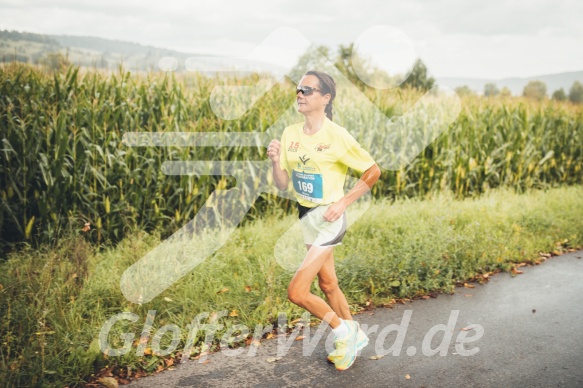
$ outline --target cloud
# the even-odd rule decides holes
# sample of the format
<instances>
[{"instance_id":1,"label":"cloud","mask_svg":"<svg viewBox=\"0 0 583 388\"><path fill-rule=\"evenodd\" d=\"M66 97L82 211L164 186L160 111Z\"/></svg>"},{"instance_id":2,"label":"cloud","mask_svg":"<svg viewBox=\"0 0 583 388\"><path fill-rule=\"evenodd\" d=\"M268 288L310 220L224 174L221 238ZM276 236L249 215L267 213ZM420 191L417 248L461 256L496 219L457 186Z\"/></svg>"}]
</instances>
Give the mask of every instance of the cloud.
<instances>
[{"instance_id":1,"label":"cloud","mask_svg":"<svg viewBox=\"0 0 583 388\"><path fill-rule=\"evenodd\" d=\"M509 1L499 0L486 3L479 3L460 0L437 0L426 3L424 10L428 21L439 28L444 33L464 33L486 35L531 35L549 27L560 28L577 34L581 33L581 23L575 15L583 14L583 3L575 0L517 0Z\"/></svg>"},{"instance_id":2,"label":"cloud","mask_svg":"<svg viewBox=\"0 0 583 388\"><path fill-rule=\"evenodd\" d=\"M285 26L295 28L316 44L324 44L336 51L339 45L352 43L368 28L382 24L400 28L412 39L414 46L432 73L440 76L471 75L478 77L494 77L557 72L583 68L583 58L575 48L583 39L583 27L578 15L583 14L583 2L572 0L493 0L486 4L456 0L414 0L405 2L361 0L357 1L340 0L333 3L301 0L275 0L267 2L252 0L236 3L217 0L213 2L196 2L181 0L163 2L108 0L93 2L62 0L47 2L28 0L2 0L0 10L3 16L0 28L51 34L87 35L133 42L192 53L244 56L276 29Z\"/></svg>"}]
</instances>

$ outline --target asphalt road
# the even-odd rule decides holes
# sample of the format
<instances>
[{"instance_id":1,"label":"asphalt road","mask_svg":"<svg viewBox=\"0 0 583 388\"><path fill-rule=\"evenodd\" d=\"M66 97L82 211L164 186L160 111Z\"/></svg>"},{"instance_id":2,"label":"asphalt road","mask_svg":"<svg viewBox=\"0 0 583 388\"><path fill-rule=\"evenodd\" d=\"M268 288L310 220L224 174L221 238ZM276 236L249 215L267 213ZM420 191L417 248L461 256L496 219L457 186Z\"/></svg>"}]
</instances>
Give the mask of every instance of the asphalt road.
<instances>
[{"instance_id":1,"label":"asphalt road","mask_svg":"<svg viewBox=\"0 0 583 388\"><path fill-rule=\"evenodd\" d=\"M370 342L350 369L340 372L326 361L325 339L330 332L328 327L319 343L314 340L315 326L304 340L291 341L291 347L279 361L269 360L277 355L279 339L263 340L255 356L248 356L248 347L243 354L233 357L220 352L209 356L204 364L194 360L178 365L176 369L133 381L130 387L277 387L288 386L355 387L583 387L583 250L548 259L542 265L523 268L523 274L512 277L508 274L497 274L486 284L468 288L458 288L453 295L439 295L436 299L419 300L389 309L381 308L354 316L364 328L377 329L369 334ZM390 353L375 361L369 357L400 347L398 355ZM305 349L314 351L308 357L304 350L307 338L315 341ZM399 346L397 331L397 325L401 325L402 346Z\"/></svg>"}]
</instances>

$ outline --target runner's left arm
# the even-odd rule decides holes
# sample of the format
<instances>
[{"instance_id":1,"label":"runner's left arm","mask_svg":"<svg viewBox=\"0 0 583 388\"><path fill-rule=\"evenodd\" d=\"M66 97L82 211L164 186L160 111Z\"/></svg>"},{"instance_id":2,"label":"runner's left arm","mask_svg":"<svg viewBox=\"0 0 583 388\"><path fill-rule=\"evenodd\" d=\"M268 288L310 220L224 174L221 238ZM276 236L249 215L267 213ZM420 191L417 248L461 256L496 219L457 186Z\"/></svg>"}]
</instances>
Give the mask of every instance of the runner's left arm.
<instances>
[{"instance_id":1,"label":"runner's left arm","mask_svg":"<svg viewBox=\"0 0 583 388\"><path fill-rule=\"evenodd\" d=\"M334 203L329 207L324 215L324 219L328 221L333 221L339 218L344 212L348 206L354 202L371 189L373 185L377 182L381 174L381 170L367 151L363 149L360 145L347 131L343 131L340 135L345 147L345 152L339 161L347 166L358 172L363 172L362 176L355 186L346 194L341 199Z\"/></svg>"},{"instance_id":2,"label":"runner's left arm","mask_svg":"<svg viewBox=\"0 0 583 388\"><path fill-rule=\"evenodd\" d=\"M381 173L380 167L375 163L371 167L364 172L360 179L357 183L340 201L347 207L354 202L372 188L373 185L377 182L380 177Z\"/></svg>"}]
</instances>

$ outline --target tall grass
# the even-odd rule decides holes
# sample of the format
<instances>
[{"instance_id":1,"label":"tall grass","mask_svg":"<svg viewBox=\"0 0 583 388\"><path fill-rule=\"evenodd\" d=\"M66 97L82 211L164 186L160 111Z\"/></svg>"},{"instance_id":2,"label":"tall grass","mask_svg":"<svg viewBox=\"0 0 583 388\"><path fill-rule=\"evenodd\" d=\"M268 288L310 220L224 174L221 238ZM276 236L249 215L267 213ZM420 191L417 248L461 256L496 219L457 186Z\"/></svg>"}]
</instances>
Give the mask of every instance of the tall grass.
<instances>
[{"instance_id":1,"label":"tall grass","mask_svg":"<svg viewBox=\"0 0 583 388\"><path fill-rule=\"evenodd\" d=\"M238 120L226 121L215 116L208 100L214 85L254 84L258 77L213 79L194 74L179 77L165 74L132 75L124 70L109 76L96 72L81 73L77 67L69 67L64 73L47 73L27 65L11 64L0 68L0 243L53 242L70 229L79 229L88 221L94 228L87 235L93 242L117 242L131 229L160 230L166 237L193 217L216 188L229 186L232 181L221 177L165 176L160 165L169 160L265 160L264 147L127 147L121 141L124 132L205 131L264 131L294 103L292 85L278 85L262 98L256 106ZM452 190L458 198L478 195L493 187L511 187L518 191L581 183L583 179L583 108L549 102L539 103L521 99L488 99L465 97L461 114L454 124L409 164L398 171L385 171L373 190L375 198L428 197L442 190ZM416 91L400 90L395 93L368 93L372 101L389 116L398 115L419 97ZM255 203L246 221L277 208L292 209L289 200L265 194ZM350 111L350 95L338 99L336 110L341 113ZM372 130L368 126L348 127L357 137L374 141L364 132ZM342 119L350 124L349 114L345 113Z\"/></svg>"}]
</instances>

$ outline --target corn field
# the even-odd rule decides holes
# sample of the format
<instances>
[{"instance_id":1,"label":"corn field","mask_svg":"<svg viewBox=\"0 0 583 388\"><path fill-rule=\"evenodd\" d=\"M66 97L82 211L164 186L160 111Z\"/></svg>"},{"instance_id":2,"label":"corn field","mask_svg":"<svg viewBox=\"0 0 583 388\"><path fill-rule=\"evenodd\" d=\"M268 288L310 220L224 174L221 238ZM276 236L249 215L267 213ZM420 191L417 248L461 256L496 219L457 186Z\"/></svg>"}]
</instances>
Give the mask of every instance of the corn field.
<instances>
[{"instance_id":1,"label":"corn field","mask_svg":"<svg viewBox=\"0 0 583 388\"><path fill-rule=\"evenodd\" d=\"M233 184L233 178L216 176L170 176L162 173L162 162L197 160L231 161L266 160L264 146L194 147L128 147L121 141L125 132L250 132L266 130L295 102L292 83L277 85L240 119L227 121L216 117L208 101L214 85L253 84L255 77L223 79L210 78L194 73L187 75L151 74L140 76L121 71L108 75L93 71L83 72L74 66L61 73L49 73L31 66L10 64L0 68L0 243L6 246L24 242L35 244L54 241L63 233L80 230L87 222L92 226L86 237L98 243L119 241L131 229L160 230L167 236L191 220L216 188L227 188ZM519 98L487 98L467 96L462 99L462 112L456 121L409 164L397 171L385 171L371 193L376 197L423 197L440 190L452 190L457 197L475 196L499 186L512 187L518 191L583 183L583 108L566 103L535 102ZM416 91L400 90L395 93L368 92L367 96L388 116L398 114L418 95ZM293 211L293 203L287 199L264 193L254 205L244 222L276 210ZM342 111L343 98L334 109ZM357 136L359 129L347 128Z\"/></svg>"}]
</instances>

